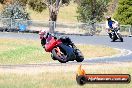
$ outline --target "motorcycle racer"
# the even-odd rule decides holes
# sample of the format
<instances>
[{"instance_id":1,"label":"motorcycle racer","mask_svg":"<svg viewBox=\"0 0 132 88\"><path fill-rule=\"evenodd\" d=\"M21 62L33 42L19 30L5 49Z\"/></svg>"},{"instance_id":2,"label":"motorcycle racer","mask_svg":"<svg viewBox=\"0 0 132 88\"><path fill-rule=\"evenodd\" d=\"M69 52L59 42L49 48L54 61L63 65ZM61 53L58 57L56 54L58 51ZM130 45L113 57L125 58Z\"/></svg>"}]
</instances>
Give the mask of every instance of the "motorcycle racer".
<instances>
[{"instance_id":1,"label":"motorcycle racer","mask_svg":"<svg viewBox=\"0 0 132 88\"><path fill-rule=\"evenodd\" d=\"M42 30L41 31L40 29L39 34L41 40L41 44L44 49L44 47L45 43L46 45L46 40L44 36L46 32Z\"/></svg>"},{"instance_id":2,"label":"motorcycle racer","mask_svg":"<svg viewBox=\"0 0 132 88\"><path fill-rule=\"evenodd\" d=\"M110 19L112 18L108 16L106 17L107 21L106 24L106 28L108 32L109 36L112 40L111 42L113 42L118 39L122 42L123 42L122 34L121 36L119 29L120 31L120 27L118 22L114 20Z\"/></svg>"},{"instance_id":3,"label":"motorcycle racer","mask_svg":"<svg viewBox=\"0 0 132 88\"><path fill-rule=\"evenodd\" d=\"M119 28L119 23L113 19L112 20L110 16L107 16L106 19L107 19L106 23L106 27L107 33L108 33L110 38L112 39L112 37L111 30L114 28L112 27L117 27L118 26Z\"/></svg>"},{"instance_id":4,"label":"motorcycle racer","mask_svg":"<svg viewBox=\"0 0 132 88\"><path fill-rule=\"evenodd\" d=\"M57 60L62 63L65 63L69 61L73 61L76 60L78 62L82 62L84 59L84 57L80 50L78 49L77 48L74 44L69 37L65 36L57 38L55 35L50 33L51 32L47 32L44 30L40 30L39 33L41 41L41 44L43 48L44 48L46 52L50 52L51 53L51 57L53 60Z\"/></svg>"},{"instance_id":5,"label":"motorcycle racer","mask_svg":"<svg viewBox=\"0 0 132 88\"><path fill-rule=\"evenodd\" d=\"M39 33L40 38L41 40L41 44L44 49L45 47L45 45L48 40L50 37L51 36L53 36L53 34L51 34L51 33L44 30L40 30Z\"/></svg>"},{"instance_id":6,"label":"motorcycle racer","mask_svg":"<svg viewBox=\"0 0 132 88\"><path fill-rule=\"evenodd\" d=\"M56 39L58 38L53 34L50 33L50 32L43 30L41 30L40 29L39 34L41 40L41 44L43 48L45 48L46 40L47 42L50 38L50 36L54 36L55 40ZM74 44L70 39L70 38L66 36L63 36L59 38L64 42L65 42L69 44L75 49L75 45Z\"/></svg>"}]
</instances>

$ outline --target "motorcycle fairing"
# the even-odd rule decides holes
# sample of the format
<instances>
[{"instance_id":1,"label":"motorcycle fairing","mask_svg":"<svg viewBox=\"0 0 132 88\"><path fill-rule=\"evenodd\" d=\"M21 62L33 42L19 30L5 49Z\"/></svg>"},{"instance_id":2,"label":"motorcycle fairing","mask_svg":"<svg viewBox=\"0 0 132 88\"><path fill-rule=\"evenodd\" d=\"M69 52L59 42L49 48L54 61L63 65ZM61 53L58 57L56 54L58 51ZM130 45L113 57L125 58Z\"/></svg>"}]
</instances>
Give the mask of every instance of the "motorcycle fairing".
<instances>
[{"instance_id":1,"label":"motorcycle fairing","mask_svg":"<svg viewBox=\"0 0 132 88\"><path fill-rule=\"evenodd\" d=\"M74 51L74 49L70 47L63 44L59 44L58 46L65 50L68 55L68 60L72 60L76 58Z\"/></svg>"},{"instance_id":2,"label":"motorcycle fairing","mask_svg":"<svg viewBox=\"0 0 132 88\"><path fill-rule=\"evenodd\" d=\"M45 45L45 51L47 52L51 52L54 47L61 43L63 43L59 40L54 39L54 37L50 37L46 42L47 42Z\"/></svg>"}]
</instances>

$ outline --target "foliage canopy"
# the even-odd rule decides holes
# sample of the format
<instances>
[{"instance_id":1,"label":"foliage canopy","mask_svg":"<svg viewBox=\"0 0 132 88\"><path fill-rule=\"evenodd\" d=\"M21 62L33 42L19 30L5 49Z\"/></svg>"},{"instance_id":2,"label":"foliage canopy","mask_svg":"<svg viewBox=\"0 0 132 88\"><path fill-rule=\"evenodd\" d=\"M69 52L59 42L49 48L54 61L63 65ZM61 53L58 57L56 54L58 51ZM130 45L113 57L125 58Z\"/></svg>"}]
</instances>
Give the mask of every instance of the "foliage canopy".
<instances>
[{"instance_id":1,"label":"foliage canopy","mask_svg":"<svg viewBox=\"0 0 132 88\"><path fill-rule=\"evenodd\" d=\"M118 20L121 24L129 25L127 24L132 25L132 0L119 0L119 3L116 11L114 15L114 19Z\"/></svg>"},{"instance_id":2,"label":"foliage canopy","mask_svg":"<svg viewBox=\"0 0 132 88\"><path fill-rule=\"evenodd\" d=\"M77 13L79 13L78 18L79 21L84 22L89 22L94 21L92 22L101 21L104 15L104 12L108 11L107 10L106 6L107 7L108 6L108 2L111 0L81 0L79 4L78 3Z\"/></svg>"}]
</instances>

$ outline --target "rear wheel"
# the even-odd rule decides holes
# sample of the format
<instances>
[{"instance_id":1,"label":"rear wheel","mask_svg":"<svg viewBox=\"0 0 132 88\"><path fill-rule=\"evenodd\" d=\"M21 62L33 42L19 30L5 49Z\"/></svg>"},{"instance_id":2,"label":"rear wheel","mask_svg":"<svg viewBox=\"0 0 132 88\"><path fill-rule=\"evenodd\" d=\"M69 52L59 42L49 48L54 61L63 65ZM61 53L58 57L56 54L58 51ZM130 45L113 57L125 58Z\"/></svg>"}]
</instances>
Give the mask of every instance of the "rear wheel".
<instances>
[{"instance_id":1,"label":"rear wheel","mask_svg":"<svg viewBox=\"0 0 132 88\"><path fill-rule=\"evenodd\" d=\"M52 52L54 59L56 59L60 62L62 63L66 63L67 61L67 55L64 50L59 47L57 47L53 49Z\"/></svg>"}]
</instances>

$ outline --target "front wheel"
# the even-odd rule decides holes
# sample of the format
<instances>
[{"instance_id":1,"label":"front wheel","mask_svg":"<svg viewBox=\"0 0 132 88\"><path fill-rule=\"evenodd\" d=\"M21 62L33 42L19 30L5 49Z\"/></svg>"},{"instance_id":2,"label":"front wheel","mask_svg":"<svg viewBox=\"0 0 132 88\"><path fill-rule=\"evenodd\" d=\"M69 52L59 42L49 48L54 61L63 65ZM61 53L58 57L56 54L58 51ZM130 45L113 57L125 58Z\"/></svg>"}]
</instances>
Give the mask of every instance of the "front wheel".
<instances>
[{"instance_id":1,"label":"front wheel","mask_svg":"<svg viewBox=\"0 0 132 88\"><path fill-rule=\"evenodd\" d=\"M57 47L53 49L51 53L52 53L54 58L58 60L58 61L62 63L66 63L67 61L67 55L64 50L60 49L60 47Z\"/></svg>"},{"instance_id":2,"label":"front wheel","mask_svg":"<svg viewBox=\"0 0 132 88\"><path fill-rule=\"evenodd\" d=\"M123 41L122 35L118 33L119 38L122 43Z\"/></svg>"},{"instance_id":3,"label":"front wheel","mask_svg":"<svg viewBox=\"0 0 132 88\"><path fill-rule=\"evenodd\" d=\"M82 53L79 49L77 49L75 50L76 56L76 61L78 62L82 62L84 59L84 57Z\"/></svg>"},{"instance_id":4,"label":"front wheel","mask_svg":"<svg viewBox=\"0 0 132 88\"><path fill-rule=\"evenodd\" d=\"M115 42L118 38L116 33L113 33L112 38L112 42Z\"/></svg>"}]
</instances>

